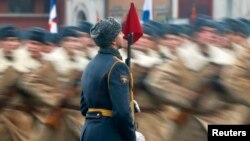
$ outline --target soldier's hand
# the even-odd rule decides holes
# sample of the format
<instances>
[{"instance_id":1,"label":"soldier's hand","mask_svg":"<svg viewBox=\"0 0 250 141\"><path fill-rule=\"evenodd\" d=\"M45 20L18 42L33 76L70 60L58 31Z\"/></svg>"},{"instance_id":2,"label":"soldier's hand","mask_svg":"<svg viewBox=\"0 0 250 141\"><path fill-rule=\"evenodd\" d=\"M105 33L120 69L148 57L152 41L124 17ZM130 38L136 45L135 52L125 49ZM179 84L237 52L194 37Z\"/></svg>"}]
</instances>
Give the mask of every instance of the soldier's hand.
<instances>
[{"instance_id":1,"label":"soldier's hand","mask_svg":"<svg viewBox=\"0 0 250 141\"><path fill-rule=\"evenodd\" d=\"M135 100L133 100L135 112L138 113L140 113L141 112L138 102Z\"/></svg>"},{"instance_id":2,"label":"soldier's hand","mask_svg":"<svg viewBox=\"0 0 250 141\"><path fill-rule=\"evenodd\" d=\"M145 138L143 134L137 131L136 132L136 141L145 141Z\"/></svg>"}]
</instances>

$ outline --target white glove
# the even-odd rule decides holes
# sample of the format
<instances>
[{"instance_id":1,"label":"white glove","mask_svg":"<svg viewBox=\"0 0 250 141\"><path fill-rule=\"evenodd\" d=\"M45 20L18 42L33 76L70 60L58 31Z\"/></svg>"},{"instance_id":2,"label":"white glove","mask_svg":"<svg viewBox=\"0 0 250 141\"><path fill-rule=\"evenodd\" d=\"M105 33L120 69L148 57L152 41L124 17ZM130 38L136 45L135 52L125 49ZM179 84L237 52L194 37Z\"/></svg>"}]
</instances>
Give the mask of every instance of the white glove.
<instances>
[{"instance_id":1,"label":"white glove","mask_svg":"<svg viewBox=\"0 0 250 141\"><path fill-rule=\"evenodd\" d=\"M145 138L143 134L137 131L136 132L136 141L145 141Z\"/></svg>"},{"instance_id":2,"label":"white glove","mask_svg":"<svg viewBox=\"0 0 250 141\"><path fill-rule=\"evenodd\" d=\"M135 109L136 114L137 113L140 113L141 112L138 102L135 100L133 100L134 105Z\"/></svg>"}]
</instances>

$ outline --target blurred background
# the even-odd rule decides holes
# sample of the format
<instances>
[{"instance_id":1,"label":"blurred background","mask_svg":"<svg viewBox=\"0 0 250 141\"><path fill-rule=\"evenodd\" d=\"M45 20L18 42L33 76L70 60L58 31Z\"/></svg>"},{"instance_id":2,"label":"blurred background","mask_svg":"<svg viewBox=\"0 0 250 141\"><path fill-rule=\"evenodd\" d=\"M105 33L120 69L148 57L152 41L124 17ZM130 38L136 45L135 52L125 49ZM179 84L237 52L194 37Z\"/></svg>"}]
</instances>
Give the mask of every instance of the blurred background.
<instances>
[{"instance_id":1,"label":"blurred background","mask_svg":"<svg viewBox=\"0 0 250 141\"><path fill-rule=\"evenodd\" d=\"M228 17L236 18L237 17L249 18L250 14L249 5L250 7L250 2L247 0L153 0L152 3L153 9L153 19L157 21L164 22L171 20L180 20L183 22L187 22L186 20L190 18L193 9L195 9L196 13L208 15L216 19ZM113 0L56 0L57 12L57 20L59 25L77 25L81 20L85 20L94 23L97 18L102 18L108 16L113 16L121 20L123 20L127 13L131 2L134 2L137 9L139 16L143 9L144 0L131 0L127 1ZM49 17L50 7L50 0L1 0L0 9L0 24L4 24L7 21L20 27L24 28L35 25L40 27L47 28L47 22Z\"/></svg>"},{"instance_id":2,"label":"blurred background","mask_svg":"<svg viewBox=\"0 0 250 141\"><path fill-rule=\"evenodd\" d=\"M136 113L135 118L139 126L138 130L144 134L147 141L204 141L207 137L207 124L250 124L250 100L249 96L250 86L250 66L249 62L250 56L250 0L0 0L0 141L79 141L85 119L80 110L81 94L81 78L85 68L98 52L99 48L91 37L90 28L101 19L109 16L116 17L122 24L125 20L132 1L135 5L142 28L143 35L136 43L131 46L131 72L133 73L135 98L140 105L141 113ZM127 44L124 44L124 48L119 50L124 61L127 57Z\"/></svg>"}]
</instances>

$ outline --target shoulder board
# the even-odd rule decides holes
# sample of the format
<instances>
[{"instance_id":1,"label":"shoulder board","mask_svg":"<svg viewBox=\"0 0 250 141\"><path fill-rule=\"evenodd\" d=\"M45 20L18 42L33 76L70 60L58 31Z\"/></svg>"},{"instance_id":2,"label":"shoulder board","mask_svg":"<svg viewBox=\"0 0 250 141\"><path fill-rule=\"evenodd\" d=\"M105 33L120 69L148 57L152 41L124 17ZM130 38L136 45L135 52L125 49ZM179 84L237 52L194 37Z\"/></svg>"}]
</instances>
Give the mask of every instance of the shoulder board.
<instances>
[{"instance_id":1,"label":"shoulder board","mask_svg":"<svg viewBox=\"0 0 250 141\"><path fill-rule=\"evenodd\" d=\"M119 62L124 63L122 60L115 56L113 56L113 58L114 60Z\"/></svg>"}]
</instances>

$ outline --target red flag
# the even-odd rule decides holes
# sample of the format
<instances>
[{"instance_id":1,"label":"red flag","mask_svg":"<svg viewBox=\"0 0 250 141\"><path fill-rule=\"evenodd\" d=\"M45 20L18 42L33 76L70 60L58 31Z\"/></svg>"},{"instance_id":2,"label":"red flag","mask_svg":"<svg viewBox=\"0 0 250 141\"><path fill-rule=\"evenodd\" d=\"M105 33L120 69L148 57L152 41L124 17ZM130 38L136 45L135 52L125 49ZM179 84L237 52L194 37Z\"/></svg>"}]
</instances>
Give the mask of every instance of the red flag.
<instances>
[{"instance_id":1,"label":"red flag","mask_svg":"<svg viewBox=\"0 0 250 141\"><path fill-rule=\"evenodd\" d=\"M130 10L129 8L129 13L128 13L126 21L124 22L123 31L122 31L124 34L125 35L124 38L128 40L128 37L132 32L133 36L133 40L132 44L136 42L143 34L141 25L135 8L134 3L131 3Z\"/></svg>"},{"instance_id":2,"label":"red flag","mask_svg":"<svg viewBox=\"0 0 250 141\"><path fill-rule=\"evenodd\" d=\"M194 24L194 23L196 16L196 6L194 4L191 11L191 15L190 24Z\"/></svg>"}]
</instances>

